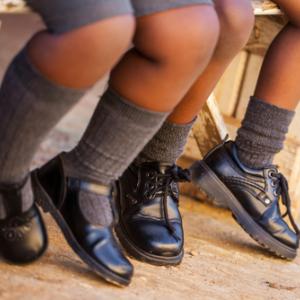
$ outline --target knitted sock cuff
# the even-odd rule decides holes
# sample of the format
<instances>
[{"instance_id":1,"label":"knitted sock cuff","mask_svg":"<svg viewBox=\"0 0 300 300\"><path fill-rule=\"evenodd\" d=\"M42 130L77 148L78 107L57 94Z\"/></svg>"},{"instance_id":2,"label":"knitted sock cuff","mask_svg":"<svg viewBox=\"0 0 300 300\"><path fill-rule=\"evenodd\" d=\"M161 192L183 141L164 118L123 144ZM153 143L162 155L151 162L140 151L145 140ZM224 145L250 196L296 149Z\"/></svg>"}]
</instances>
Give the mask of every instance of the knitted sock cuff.
<instances>
[{"instance_id":1,"label":"knitted sock cuff","mask_svg":"<svg viewBox=\"0 0 300 300\"><path fill-rule=\"evenodd\" d=\"M241 127L238 131L236 142L240 158L247 166L255 168L260 168L271 164L275 155L283 149L285 137L291 123L295 114L295 112L280 108L271 104L265 102L252 96L249 103L246 114Z\"/></svg>"},{"instance_id":2,"label":"knitted sock cuff","mask_svg":"<svg viewBox=\"0 0 300 300\"><path fill-rule=\"evenodd\" d=\"M193 121L187 124L176 124L166 121L157 133L153 138L146 146L140 154L135 161L138 164L145 162L157 161L170 164L174 164L183 152L186 144L189 133L196 119L196 117Z\"/></svg>"}]
</instances>

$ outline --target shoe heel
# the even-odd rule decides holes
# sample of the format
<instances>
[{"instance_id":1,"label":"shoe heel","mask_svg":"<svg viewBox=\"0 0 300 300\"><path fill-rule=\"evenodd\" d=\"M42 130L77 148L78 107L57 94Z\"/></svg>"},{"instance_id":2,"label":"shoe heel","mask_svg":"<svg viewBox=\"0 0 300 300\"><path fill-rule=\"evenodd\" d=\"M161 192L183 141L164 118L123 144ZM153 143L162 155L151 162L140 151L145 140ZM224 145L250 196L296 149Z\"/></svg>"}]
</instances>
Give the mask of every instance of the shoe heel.
<instances>
[{"instance_id":1,"label":"shoe heel","mask_svg":"<svg viewBox=\"0 0 300 300\"><path fill-rule=\"evenodd\" d=\"M190 169L192 176L192 182L207 194L209 201L213 203L213 205L224 208L228 208L227 202L224 198L224 192L223 190L218 188L218 180L215 180L216 175L210 169L204 161L196 161L198 162L194 163Z\"/></svg>"}]
</instances>

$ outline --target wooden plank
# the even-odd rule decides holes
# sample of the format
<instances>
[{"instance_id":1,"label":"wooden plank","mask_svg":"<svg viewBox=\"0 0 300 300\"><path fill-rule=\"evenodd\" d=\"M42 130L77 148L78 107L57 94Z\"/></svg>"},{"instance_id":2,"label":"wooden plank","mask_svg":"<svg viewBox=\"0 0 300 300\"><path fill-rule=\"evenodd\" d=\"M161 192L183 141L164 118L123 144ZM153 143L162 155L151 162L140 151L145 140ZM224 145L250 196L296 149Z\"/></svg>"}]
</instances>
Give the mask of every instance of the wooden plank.
<instances>
[{"instance_id":1,"label":"wooden plank","mask_svg":"<svg viewBox=\"0 0 300 300\"><path fill-rule=\"evenodd\" d=\"M292 173L290 177L290 181L289 183L290 187L291 199L293 199L293 207L297 214L300 212L300 200L299 202L300 196L300 148L299 146L296 156L295 161L294 161Z\"/></svg>"},{"instance_id":2,"label":"wooden plank","mask_svg":"<svg viewBox=\"0 0 300 300\"><path fill-rule=\"evenodd\" d=\"M235 112L233 116L239 119L242 119L245 113L246 109L247 108L250 96L252 96L254 91L259 74L263 60L263 57L259 55L253 54L249 54L249 58L246 71L245 72L243 80L241 83L241 87L240 92L238 104Z\"/></svg>"},{"instance_id":3,"label":"wooden plank","mask_svg":"<svg viewBox=\"0 0 300 300\"><path fill-rule=\"evenodd\" d=\"M242 51L233 61L219 82L215 90L215 96L217 100L218 106L222 113L229 116L233 115L236 109L237 104L245 71L247 63L248 57L248 52ZM231 83L230 85L228 84L229 80Z\"/></svg>"},{"instance_id":4,"label":"wooden plank","mask_svg":"<svg viewBox=\"0 0 300 300\"><path fill-rule=\"evenodd\" d=\"M287 22L286 16L257 16L256 19L255 26L247 45L246 44L245 50L255 54L260 54L258 55L264 56L272 41L279 32L284 26Z\"/></svg>"},{"instance_id":5,"label":"wooden plank","mask_svg":"<svg viewBox=\"0 0 300 300\"><path fill-rule=\"evenodd\" d=\"M29 10L29 8L28 8L23 0L0 0L0 12L3 13L21 13L28 12Z\"/></svg>"},{"instance_id":6,"label":"wooden plank","mask_svg":"<svg viewBox=\"0 0 300 300\"><path fill-rule=\"evenodd\" d=\"M252 6L253 4L255 14L258 15L277 15L281 14L281 12L277 5L270 1L266 0L256 0L252 1Z\"/></svg>"},{"instance_id":7,"label":"wooden plank","mask_svg":"<svg viewBox=\"0 0 300 300\"><path fill-rule=\"evenodd\" d=\"M224 139L228 132L222 116L216 102L214 95L212 94L209 98L206 104L203 108L199 115L197 120L193 128L193 133L198 146L200 152L203 157L211 148L218 144L219 144L222 139Z\"/></svg>"}]
</instances>

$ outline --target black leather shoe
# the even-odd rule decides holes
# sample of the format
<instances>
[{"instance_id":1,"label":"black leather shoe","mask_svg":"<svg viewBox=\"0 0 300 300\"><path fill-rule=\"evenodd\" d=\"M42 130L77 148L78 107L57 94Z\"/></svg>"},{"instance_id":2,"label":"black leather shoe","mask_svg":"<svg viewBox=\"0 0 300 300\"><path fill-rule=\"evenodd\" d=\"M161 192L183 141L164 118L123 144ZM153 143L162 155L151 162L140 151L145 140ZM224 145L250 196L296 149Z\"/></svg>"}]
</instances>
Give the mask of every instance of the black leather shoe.
<instances>
[{"instance_id":1,"label":"black leather shoe","mask_svg":"<svg viewBox=\"0 0 300 300\"><path fill-rule=\"evenodd\" d=\"M62 159L58 156L40 169L34 171L32 176L36 202L42 207L45 212L50 212L52 216L60 228L68 243L77 255L97 274L107 281L117 285L125 286L129 284L133 274L133 267L123 254L115 238L113 231L113 223L109 226L96 226L88 222L84 217L79 204L78 193L82 190L111 198L111 188L109 187L96 184L65 176Z\"/></svg>"},{"instance_id":2,"label":"black leather shoe","mask_svg":"<svg viewBox=\"0 0 300 300\"><path fill-rule=\"evenodd\" d=\"M19 264L31 263L41 257L47 248L48 241L44 223L39 211L35 205L33 205L28 209L24 213L22 207L23 203L22 198L33 196L30 194L25 194L31 192L30 179L27 178L21 185L0 185L0 196L4 203L6 214L6 218L0 221L0 250L4 259L12 263Z\"/></svg>"},{"instance_id":3,"label":"black leather shoe","mask_svg":"<svg viewBox=\"0 0 300 300\"><path fill-rule=\"evenodd\" d=\"M157 162L151 163L144 163L139 166L132 164L117 183L116 203L119 214L119 222L116 228L117 233L122 244L129 254L135 258L148 263L156 265L176 265L180 263L183 257L183 248L184 240L181 215L178 209L178 202L179 192L177 182L189 180L189 172L176 166L165 165Z\"/></svg>"},{"instance_id":4,"label":"black leather shoe","mask_svg":"<svg viewBox=\"0 0 300 300\"><path fill-rule=\"evenodd\" d=\"M276 166L272 166L259 170L251 169L242 164L238 157L237 148L233 142L225 142L208 153L204 159L196 163L192 167L192 180L211 196L225 201L232 212L234 217L237 221L249 235L261 245L281 258L292 259L296 257L299 244L299 231L291 213L291 205L288 190L287 182L283 175L279 173ZM280 211L279 200L281 199L286 208L286 213L282 215ZM293 231L283 219L287 215L294 230Z\"/></svg>"}]
</instances>

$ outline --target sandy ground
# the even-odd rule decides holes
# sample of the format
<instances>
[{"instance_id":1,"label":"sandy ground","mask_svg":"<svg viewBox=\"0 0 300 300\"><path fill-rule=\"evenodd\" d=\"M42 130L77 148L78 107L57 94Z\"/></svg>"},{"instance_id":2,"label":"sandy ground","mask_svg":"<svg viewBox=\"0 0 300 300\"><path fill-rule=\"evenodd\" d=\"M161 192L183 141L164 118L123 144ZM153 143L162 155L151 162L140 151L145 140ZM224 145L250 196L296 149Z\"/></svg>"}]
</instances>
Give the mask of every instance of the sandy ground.
<instances>
[{"instance_id":1,"label":"sandy ground","mask_svg":"<svg viewBox=\"0 0 300 300\"><path fill-rule=\"evenodd\" d=\"M190 299L265 299L300 299L300 258L292 262L285 262L279 259L271 257L255 244L235 223L231 218L228 212L210 207L192 200L181 198L186 236L186 253L182 264L178 267L156 267L134 261L135 269L135 274L132 284L126 288L118 288L105 283L87 269L83 263L74 255L63 239L59 231L50 218L46 217L50 238L50 246L45 256L39 261L32 265L24 267L12 266L0 261L0 299L4 300L21 299L25 300L46 299L86 300L119 299L126 299L130 300L139 299Z\"/></svg>"},{"instance_id":2,"label":"sandy ground","mask_svg":"<svg viewBox=\"0 0 300 300\"><path fill-rule=\"evenodd\" d=\"M59 231L49 216L46 217L50 238L49 249L43 258L34 264L26 267L13 266L0 261L0 300L15 300L19 299L28 300L64 299L68 300L137 299L170 299L174 300L179 299L238 299L278 299L293 300L300 299L300 257L293 262L286 262L268 255L247 236L232 219L228 212L182 197L181 201L186 237L186 253L182 264L176 268L156 267L133 261L135 268L135 274L132 284L127 288L121 289L105 283L87 269L85 265L75 256L66 244ZM79 138L96 103L97 96L101 93L104 83L98 84L68 116L57 127L41 147L34 164L40 164L62 150L71 148ZM1 51L0 55L1 73L7 62L28 36L41 26L38 20L34 17L23 17L13 18L0 16L4 23L4 29L0 36Z\"/></svg>"}]
</instances>

